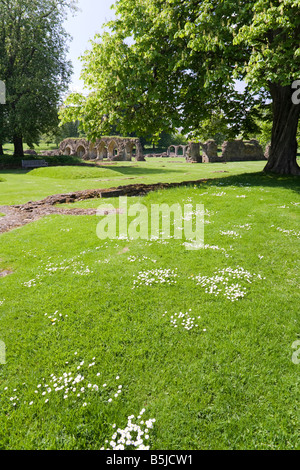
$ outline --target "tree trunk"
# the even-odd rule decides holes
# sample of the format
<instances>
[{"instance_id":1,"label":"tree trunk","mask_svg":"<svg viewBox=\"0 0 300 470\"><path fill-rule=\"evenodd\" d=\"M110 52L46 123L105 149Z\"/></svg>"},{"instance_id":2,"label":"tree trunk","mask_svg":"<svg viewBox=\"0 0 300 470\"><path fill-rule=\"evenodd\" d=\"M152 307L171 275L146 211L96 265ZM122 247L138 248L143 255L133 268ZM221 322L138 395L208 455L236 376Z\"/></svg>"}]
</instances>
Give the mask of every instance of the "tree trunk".
<instances>
[{"instance_id":1,"label":"tree trunk","mask_svg":"<svg viewBox=\"0 0 300 470\"><path fill-rule=\"evenodd\" d=\"M23 138L18 136L14 136L13 138L14 150L14 156L19 156L23 157L24 156L23 143Z\"/></svg>"},{"instance_id":2,"label":"tree trunk","mask_svg":"<svg viewBox=\"0 0 300 470\"><path fill-rule=\"evenodd\" d=\"M0 156L3 156L4 154L3 147L1 143L0 144Z\"/></svg>"},{"instance_id":3,"label":"tree trunk","mask_svg":"<svg viewBox=\"0 0 300 470\"><path fill-rule=\"evenodd\" d=\"M273 101L273 124L271 146L268 161L264 171L284 175L300 175L300 168L297 163L297 141L296 137L300 112L300 105L293 104L292 99L293 90L291 86L282 86L275 84L270 84L270 90Z\"/></svg>"}]
</instances>

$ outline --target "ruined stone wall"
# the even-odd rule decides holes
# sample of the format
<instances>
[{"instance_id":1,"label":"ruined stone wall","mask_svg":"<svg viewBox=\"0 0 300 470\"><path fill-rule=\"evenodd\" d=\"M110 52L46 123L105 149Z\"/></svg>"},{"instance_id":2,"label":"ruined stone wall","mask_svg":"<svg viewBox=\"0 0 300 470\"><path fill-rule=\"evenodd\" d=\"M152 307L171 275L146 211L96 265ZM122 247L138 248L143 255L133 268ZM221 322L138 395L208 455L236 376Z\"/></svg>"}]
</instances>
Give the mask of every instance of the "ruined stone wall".
<instances>
[{"instance_id":1,"label":"ruined stone wall","mask_svg":"<svg viewBox=\"0 0 300 470\"><path fill-rule=\"evenodd\" d=\"M223 162L224 160L223 158L218 156L218 148L217 143L213 140L209 140L204 143L189 142L189 148L187 154L186 161L189 162L206 163L219 162Z\"/></svg>"},{"instance_id":2,"label":"ruined stone wall","mask_svg":"<svg viewBox=\"0 0 300 470\"><path fill-rule=\"evenodd\" d=\"M232 141L224 141L222 148L222 154L224 161L228 162L243 161L256 161L265 160L264 152L262 147L257 140L244 141L242 140L236 140Z\"/></svg>"},{"instance_id":3,"label":"ruined stone wall","mask_svg":"<svg viewBox=\"0 0 300 470\"><path fill-rule=\"evenodd\" d=\"M222 148L222 155L218 157L218 146L215 140L208 140L207 142L203 143L190 142L186 160L190 162L217 163L215 162L254 161L266 160L263 149L257 140L253 140L245 141L241 140L227 141L224 142Z\"/></svg>"},{"instance_id":4,"label":"ruined stone wall","mask_svg":"<svg viewBox=\"0 0 300 470\"><path fill-rule=\"evenodd\" d=\"M255 140L243 141L244 140L224 141L222 148L222 156L218 156L218 148L217 143L213 140L209 140L204 143L191 142L187 145L170 146L167 152L163 154L155 155L161 157L185 157L187 162L204 163L250 161L255 161L264 160L267 158L259 142ZM137 161L145 161L142 146L139 139L132 138L110 137L102 137L93 143L85 139L66 139L60 144L59 155L72 155L77 156L85 160L100 160L107 159L110 161L131 161L132 157Z\"/></svg>"},{"instance_id":5,"label":"ruined stone wall","mask_svg":"<svg viewBox=\"0 0 300 470\"><path fill-rule=\"evenodd\" d=\"M137 161L144 161L143 151L141 143L139 139L132 138L110 137L102 137L104 138L97 139L96 142L91 142L85 139L80 138L76 139L66 139L61 142L59 150L60 155L72 155L77 156L85 160L102 160L106 158L111 161L131 161L133 155Z\"/></svg>"},{"instance_id":6,"label":"ruined stone wall","mask_svg":"<svg viewBox=\"0 0 300 470\"><path fill-rule=\"evenodd\" d=\"M167 155L170 157L182 157L186 158L189 149L189 145L170 145L167 151Z\"/></svg>"},{"instance_id":7,"label":"ruined stone wall","mask_svg":"<svg viewBox=\"0 0 300 470\"><path fill-rule=\"evenodd\" d=\"M208 140L205 144L200 144L202 148L203 152L202 161L204 163L208 163L223 162L225 161L223 156L219 157L218 154L218 146L215 140Z\"/></svg>"},{"instance_id":8,"label":"ruined stone wall","mask_svg":"<svg viewBox=\"0 0 300 470\"><path fill-rule=\"evenodd\" d=\"M200 143L192 142L190 142L189 145L186 156L186 161L192 163L201 163L202 161L202 157L200 153Z\"/></svg>"}]
</instances>

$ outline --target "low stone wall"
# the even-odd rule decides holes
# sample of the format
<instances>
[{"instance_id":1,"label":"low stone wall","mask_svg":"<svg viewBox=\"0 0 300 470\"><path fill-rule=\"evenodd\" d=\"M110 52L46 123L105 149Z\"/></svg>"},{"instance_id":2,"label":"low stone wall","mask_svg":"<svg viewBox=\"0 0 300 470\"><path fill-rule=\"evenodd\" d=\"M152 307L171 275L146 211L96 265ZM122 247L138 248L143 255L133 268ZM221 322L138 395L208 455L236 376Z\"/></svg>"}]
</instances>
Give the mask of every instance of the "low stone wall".
<instances>
[{"instance_id":1,"label":"low stone wall","mask_svg":"<svg viewBox=\"0 0 300 470\"><path fill-rule=\"evenodd\" d=\"M49 156L47 157L55 156L59 156L60 154L60 150L59 149L55 150L43 151L38 154L41 156Z\"/></svg>"},{"instance_id":2,"label":"low stone wall","mask_svg":"<svg viewBox=\"0 0 300 470\"><path fill-rule=\"evenodd\" d=\"M155 153L147 154L146 153L145 158L168 158L169 156L167 152L163 152L165 153Z\"/></svg>"}]
</instances>

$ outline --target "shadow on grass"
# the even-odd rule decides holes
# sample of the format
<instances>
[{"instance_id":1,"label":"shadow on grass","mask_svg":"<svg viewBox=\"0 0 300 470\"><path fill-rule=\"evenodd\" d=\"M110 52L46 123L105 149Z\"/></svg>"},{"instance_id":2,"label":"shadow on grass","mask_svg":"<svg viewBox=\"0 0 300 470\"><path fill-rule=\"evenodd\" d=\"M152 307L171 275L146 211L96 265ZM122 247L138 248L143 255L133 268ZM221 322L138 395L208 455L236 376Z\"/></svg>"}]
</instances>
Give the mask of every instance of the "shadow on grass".
<instances>
[{"instance_id":1,"label":"shadow on grass","mask_svg":"<svg viewBox=\"0 0 300 470\"><path fill-rule=\"evenodd\" d=\"M256 172L254 173L245 173L237 175L233 175L220 178L209 179L209 180L206 184L210 186L222 184L220 185L225 186L251 186L270 187L274 188L276 187L280 187L293 190L298 193L300 193L300 176L285 176L275 175L263 172Z\"/></svg>"},{"instance_id":2,"label":"shadow on grass","mask_svg":"<svg viewBox=\"0 0 300 470\"><path fill-rule=\"evenodd\" d=\"M81 168L95 168L99 169L99 175L95 175L95 177L101 177L101 170L107 171L108 170L116 172L115 177L130 176L147 176L163 174L172 173L176 173L178 174L183 173L183 170L163 167L157 168L153 168L133 166L123 167L124 166L102 165L89 165ZM30 174L32 170L12 169L0 169L0 180L2 175L12 174L16 175L18 174L22 175L26 174ZM55 166L50 166L47 168L55 168ZM74 165L64 165L64 167L70 166ZM75 165L73 166L79 167ZM114 177L114 175L111 176Z\"/></svg>"},{"instance_id":3,"label":"shadow on grass","mask_svg":"<svg viewBox=\"0 0 300 470\"><path fill-rule=\"evenodd\" d=\"M156 168L150 168L145 166L141 167L133 165L129 165L131 166L108 166L110 167L104 166L98 166L98 168L104 169L108 169L124 175L145 176L154 174L171 173L182 173L183 171L176 169L164 167Z\"/></svg>"}]
</instances>

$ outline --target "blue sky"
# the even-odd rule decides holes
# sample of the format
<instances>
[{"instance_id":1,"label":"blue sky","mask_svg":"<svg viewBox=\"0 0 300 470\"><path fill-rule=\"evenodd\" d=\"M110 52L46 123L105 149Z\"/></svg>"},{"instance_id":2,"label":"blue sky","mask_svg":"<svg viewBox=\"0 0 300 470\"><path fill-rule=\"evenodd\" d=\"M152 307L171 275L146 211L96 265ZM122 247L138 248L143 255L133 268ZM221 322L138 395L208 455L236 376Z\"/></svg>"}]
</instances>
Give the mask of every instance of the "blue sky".
<instances>
[{"instance_id":1,"label":"blue sky","mask_svg":"<svg viewBox=\"0 0 300 470\"><path fill-rule=\"evenodd\" d=\"M70 89L73 91L82 91L83 87L83 82L79 79L80 76L82 65L79 58L85 51L91 47L89 40L93 39L96 34L101 32L103 24L114 18L114 11L110 8L115 2L115 0L78 0L78 6L80 9L73 18L71 15L65 23L65 30L71 35L73 39L70 44L68 58L72 61L74 72Z\"/></svg>"}]
</instances>

